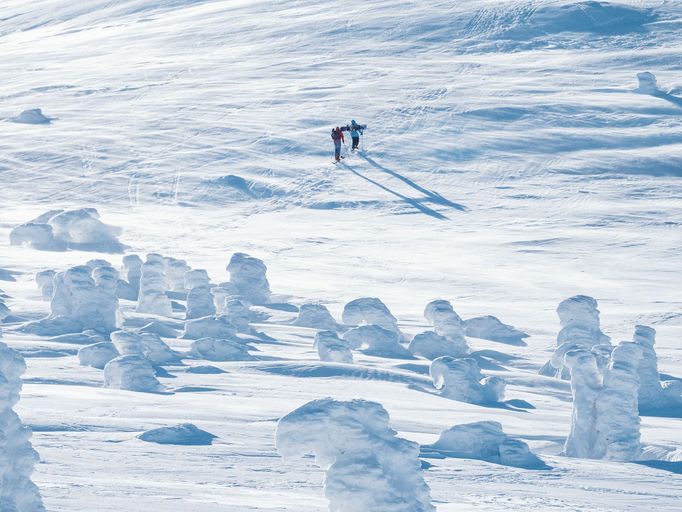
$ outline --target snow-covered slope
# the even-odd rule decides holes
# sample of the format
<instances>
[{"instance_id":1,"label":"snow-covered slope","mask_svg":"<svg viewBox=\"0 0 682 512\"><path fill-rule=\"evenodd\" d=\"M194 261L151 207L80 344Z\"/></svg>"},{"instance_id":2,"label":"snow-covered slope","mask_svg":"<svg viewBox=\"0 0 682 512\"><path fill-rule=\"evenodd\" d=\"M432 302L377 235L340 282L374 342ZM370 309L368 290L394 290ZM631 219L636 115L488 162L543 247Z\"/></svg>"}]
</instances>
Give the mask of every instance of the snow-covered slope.
<instances>
[{"instance_id":1,"label":"snow-covered slope","mask_svg":"<svg viewBox=\"0 0 682 512\"><path fill-rule=\"evenodd\" d=\"M339 320L343 304L358 297L381 297L410 336L428 328L420 315L429 300L447 297L464 319L491 314L529 334L526 348L470 339L473 350L487 350L489 367L508 379L507 397L532 404L535 409L484 408L425 393L428 365L356 354L357 369L319 370L312 330L287 324L294 317L280 312L258 327L280 343L258 345L261 361L214 364L229 373L189 373L177 368L160 379L165 387L186 391L157 396L102 388L102 371L79 366L74 346L18 332L16 322L3 327L5 342L30 356L19 414L34 430L33 445L44 460L34 476L49 510L297 510L324 510L320 468L282 465L274 447L275 420L309 400L326 397L380 401L403 437L428 445L443 429L471 421L498 420L507 433L524 438L555 470L533 472L460 459L435 460L425 476L438 510L642 509L656 502L665 511L681 506L679 463L658 463L659 469L622 463L573 460L557 456L570 427L570 390L567 384L536 375L551 354L559 327L554 309L565 298L582 293L599 299L603 329L616 342L630 338L637 323L656 327L660 372L679 376L682 359L682 64L682 7L675 1L404 1L82 0L5 0L0 10L3 79L0 83L0 272L17 280L0 283L12 314L32 321L48 311L32 278L38 270L67 268L101 256L119 266L121 257L75 251L47 252L9 245L9 230L52 209L96 207L104 223L124 228L120 240L130 253L158 252L207 270L213 282L226 281L225 267L232 253L244 251L266 261L271 289L283 303L324 302ZM144 430L190 422L218 436L212 446L172 446L141 442L134 437ZM330 128L355 119L368 125L361 152L333 165ZM660 455L679 442L680 418L643 417L642 440ZM637 72L654 72L661 90L654 94L638 92ZM172 349L189 350L189 341L169 339ZM134 320L134 304L123 302L124 316Z\"/></svg>"}]
</instances>

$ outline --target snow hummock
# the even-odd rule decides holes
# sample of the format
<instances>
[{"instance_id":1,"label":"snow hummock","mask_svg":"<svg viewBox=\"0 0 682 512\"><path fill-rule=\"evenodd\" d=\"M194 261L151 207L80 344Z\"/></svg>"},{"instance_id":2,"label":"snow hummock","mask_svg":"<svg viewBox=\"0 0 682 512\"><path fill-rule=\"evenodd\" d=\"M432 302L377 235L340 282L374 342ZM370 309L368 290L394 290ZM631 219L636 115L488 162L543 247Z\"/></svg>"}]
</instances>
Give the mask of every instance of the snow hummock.
<instances>
[{"instance_id":1,"label":"snow hummock","mask_svg":"<svg viewBox=\"0 0 682 512\"><path fill-rule=\"evenodd\" d=\"M642 357L639 362L638 369L639 387L638 396L640 412L652 412L669 410L671 408L682 408L682 395L678 387L670 384L678 381L661 382L658 370L657 356L654 348L656 332L653 328L637 324L632 340L642 349Z\"/></svg>"},{"instance_id":2,"label":"snow hummock","mask_svg":"<svg viewBox=\"0 0 682 512\"><path fill-rule=\"evenodd\" d=\"M531 469L547 468L544 462L534 454L530 450L526 443L508 436L502 429L502 425L496 421L481 421L471 423L456 425L442 431L437 441L432 444L422 446L422 452L428 452L435 451L444 456L482 460L499 464Z\"/></svg>"},{"instance_id":3,"label":"snow hummock","mask_svg":"<svg viewBox=\"0 0 682 512\"><path fill-rule=\"evenodd\" d=\"M292 324L301 327L305 327L330 331L336 331L340 330L340 326L333 317L327 307L318 303L305 303L300 306L298 315Z\"/></svg>"},{"instance_id":4,"label":"snow hummock","mask_svg":"<svg viewBox=\"0 0 682 512\"><path fill-rule=\"evenodd\" d=\"M427 304L424 311L424 316L431 324L435 333L448 339L451 345L457 347L456 352L448 355L459 356L467 354L469 349L465 336L465 325L458 314L454 310L450 302L442 299L438 299Z\"/></svg>"},{"instance_id":5,"label":"snow hummock","mask_svg":"<svg viewBox=\"0 0 682 512\"><path fill-rule=\"evenodd\" d=\"M192 358L218 362L233 361L246 361L256 359L248 351L251 347L243 341L236 339L220 339L208 337L202 337L192 342L189 353Z\"/></svg>"},{"instance_id":6,"label":"snow hummock","mask_svg":"<svg viewBox=\"0 0 682 512\"><path fill-rule=\"evenodd\" d=\"M339 338L335 331L318 331L315 336L314 345L319 355L320 361L328 362L353 364L353 356L348 342Z\"/></svg>"},{"instance_id":7,"label":"snow hummock","mask_svg":"<svg viewBox=\"0 0 682 512\"><path fill-rule=\"evenodd\" d=\"M138 301L136 311L140 313L144 313L170 317L172 313L171 301L165 292L168 290L168 283L165 272L165 267L163 258L157 254L153 253L147 255L147 259L141 267L141 272Z\"/></svg>"},{"instance_id":8,"label":"snow hummock","mask_svg":"<svg viewBox=\"0 0 682 512\"><path fill-rule=\"evenodd\" d=\"M326 398L309 402L281 418L277 424L276 437L277 449L285 461L295 457L299 458L311 454L315 456L316 463L325 470L324 491L329 503L329 512L431 512L436 510L431 503L430 491L423 478L418 457L419 449L417 444L398 437L395 431L389 427L389 415L379 403L362 400L342 401Z\"/></svg>"},{"instance_id":9,"label":"snow hummock","mask_svg":"<svg viewBox=\"0 0 682 512\"><path fill-rule=\"evenodd\" d=\"M141 274L143 262L141 258L135 254L127 254L122 259L123 268L122 271L121 281L119 281L118 294L119 298L134 301L138 300L140 287Z\"/></svg>"},{"instance_id":10,"label":"snow hummock","mask_svg":"<svg viewBox=\"0 0 682 512\"><path fill-rule=\"evenodd\" d=\"M477 404L491 404L499 402L504 399L505 382L502 378L494 376L484 378L475 359L469 358L457 358L445 356L433 360L430 366L430 374L435 388L440 390L441 395L455 400Z\"/></svg>"},{"instance_id":11,"label":"snow hummock","mask_svg":"<svg viewBox=\"0 0 682 512\"><path fill-rule=\"evenodd\" d=\"M111 333L111 340L118 352L122 355L136 355L147 359L152 365L157 366L178 364L180 360L178 354L174 351L162 340L158 334L150 332L138 332L130 330L121 330Z\"/></svg>"},{"instance_id":12,"label":"snow hummock","mask_svg":"<svg viewBox=\"0 0 682 512\"><path fill-rule=\"evenodd\" d=\"M234 339L236 332L234 326L226 315L216 315L196 319L188 320L185 324L185 329L182 337L186 339L196 339L208 337L222 339Z\"/></svg>"},{"instance_id":13,"label":"snow hummock","mask_svg":"<svg viewBox=\"0 0 682 512\"><path fill-rule=\"evenodd\" d=\"M21 112L18 116L11 118L11 122L12 121L16 123L27 124L51 124L51 119L44 115L39 107L33 109L28 109Z\"/></svg>"},{"instance_id":14,"label":"snow hummock","mask_svg":"<svg viewBox=\"0 0 682 512\"><path fill-rule=\"evenodd\" d=\"M660 92L655 75L650 72L639 72L637 76L639 84L637 91L638 92L646 94L655 94Z\"/></svg>"},{"instance_id":15,"label":"snow hummock","mask_svg":"<svg viewBox=\"0 0 682 512\"><path fill-rule=\"evenodd\" d=\"M49 301L52 297L54 289L54 285L53 283L56 272L50 269L40 271L35 274L35 280L37 285L41 291L42 298Z\"/></svg>"},{"instance_id":16,"label":"snow hummock","mask_svg":"<svg viewBox=\"0 0 682 512\"><path fill-rule=\"evenodd\" d=\"M226 270L230 273L230 282L236 289L241 296L253 304L262 304L267 303L270 299L270 287L266 276L267 268L263 261L257 258L248 255L244 253L233 253Z\"/></svg>"},{"instance_id":17,"label":"snow hummock","mask_svg":"<svg viewBox=\"0 0 682 512\"><path fill-rule=\"evenodd\" d=\"M412 356L408 350L400 344L400 336L396 331L387 329L381 326L372 324L368 324L353 328L345 332L342 337L352 349L357 349L366 354L380 357L399 358L411 358Z\"/></svg>"},{"instance_id":18,"label":"snow hummock","mask_svg":"<svg viewBox=\"0 0 682 512\"><path fill-rule=\"evenodd\" d=\"M521 345L525 344L523 339L528 337L529 335L509 325L502 323L497 317L488 315L469 319L464 321L466 336L489 340L514 345Z\"/></svg>"},{"instance_id":19,"label":"snow hummock","mask_svg":"<svg viewBox=\"0 0 682 512\"><path fill-rule=\"evenodd\" d=\"M402 334L398 326L397 319L393 316L388 308L379 298L369 297L364 297L353 300L347 303L344 307L342 315L342 319L343 323L350 326L375 325L397 334L399 339L402 339Z\"/></svg>"},{"instance_id":20,"label":"snow hummock","mask_svg":"<svg viewBox=\"0 0 682 512\"><path fill-rule=\"evenodd\" d=\"M91 366L98 369L104 369L107 363L120 355L114 344L110 342L104 341L81 347L78 352L78 358L81 365L87 366Z\"/></svg>"},{"instance_id":21,"label":"snow hummock","mask_svg":"<svg viewBox=\"0 0 682 512\"><path fill-rule=\"evenodd\" d=\"M83 208L75 210L52 210L45 213L33 220L15 227L10 233L10 246L27 245L35 249L50 251L62 251L68 249L114 253L121 253L126 247L117 240L122 230L117 227L107 225L100 221L98 211L94 208Z\"/></svg>"},{"instance_id":22,"label":"snow hummock","mask_svg":"<svg viewBox=\"0 0 682 512\"><path fill-rule=\"evenodd\" d=\"M140 440L160 444L185 445L211 445L216 436L204 430L200 429L193 424L189 423L185 423L169 427L161 427L148 430L137 436Z\"/></svg>"},{"instance_id":23,"label":"snow hummock","mask_svg":"<svg viewBox=\"0 0 682 512\"><path fill-rule=\"evenodd\" d=\"M237 331L243 333L250 333L254 330L250 327L251 312L247 304L235 297L230 298L226 298L224 305L224 315Z\"/></svg>"},{"instance_id":24,"label":"snow hummock","mask_svg":"<svg viewBox=\"0 0 682 512\"><path fill-rule=\"evenodd\" d=\"M23 356L0 341L0 505L0 510L10 512L45 512L40 492L30 478L39 457L30 442L31 431L23 425L13 408L19 400L22 387L21 375L25 372L26 368Z\"/></svg>"},{"instance_id":25,"label":"snow hummock","mask_svg":"<svg viewBox=\"0 0 682 512\"><path fill-rule=\"evenodd\" d=\"M123 390L142 392L156 393L163 392L165 389L161 383L157 380L154 369L145 357L138 355L122 355L108 362L104 368L104 387Z\"/></svg>"},{"instance_id":26,"label":"snow hummock","mask_svg":"<svg viewBox=\"0 0 682 512\"><path fill-rule=\"evenodd\" d=\"M467 350L460 344L453 340L440 335L433 331L426 331L415 336L409 344L408 349L413 355L422 357L432 360L445 356L460 357L467 354Z\"/></svg>"},{"instance_id":27,"label":"snow hummock","mask_svg":"<svg viewBox=\"0 0 682 512\"><path fill-rule=\"evenodd\" d=\"M193 319L215 315L216 309L211 291L209 287L208 283L198 282L190 278L189 283L186 278L187 291L188 289L187 300L186 319Z\"/></svg>"},{"instance_id":28,"label":"snow hummock","mask_svg":"<svg viewBox=\"0 0 682 512\"><path fill-rule=\"evenodd\" d=\"M185 292L185 276L187 272L191 271L191 269L185 260L178 259L166 256L163 257L164 267L164 271L169 290L176 292Z\"/></svg>"}]
</instances>

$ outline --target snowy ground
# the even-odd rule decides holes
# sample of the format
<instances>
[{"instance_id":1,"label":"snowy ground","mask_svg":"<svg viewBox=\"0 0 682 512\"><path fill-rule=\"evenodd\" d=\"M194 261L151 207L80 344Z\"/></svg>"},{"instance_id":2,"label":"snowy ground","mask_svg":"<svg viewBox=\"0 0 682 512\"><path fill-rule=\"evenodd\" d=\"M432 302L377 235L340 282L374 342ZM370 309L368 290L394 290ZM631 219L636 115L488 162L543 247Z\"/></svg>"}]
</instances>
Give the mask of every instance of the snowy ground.
<instances>
[{"instance_id":1,"label":"snowy ground","mask_svg":"<svg viewBox=\"0 0 682 512\"><path fill-rule=\"evenodd\" d=\"M3 327L3 340L28 355L37 348L72 352L62 357L29 357L19 414L34 430L33 444L43 459L34 477L50 510L264 510L321 511L327 506L321 488L322 473L311 461L284 465L273 447L276 419L307 401L318 397L365 398L382 402L402 436L423 443L433 443L443 427L491 418L530 444L554 469L533 472L460 459L433 460L425 474L438 510L674 510L682 508L681 463L651 466L570 459L558 455L569 428L571 405L568 384L537 376L559 331L555 305L578 292L599 299L603 329L615 342L629 338L638 322L656 327L660 372L682 378L682 85L682 8L675 2L654 1L611 4L564 2L395 2L135 0L118 1L6 0L0 10L3 76L0 86L0 268L18 272L15 281L0 281L12 313L35 319L48 311L32 278L37 269L62 268L101 256L119 265L121 257L73 251L57 253L8 246L9 229L53 208L94 206L107 223L124 227L122 240L134 253L159 252L208 270L214 283L226 279L225 266L232 252L245 251L266 261L273 290L294 304L320 299L338 316L344 303L359 296L380 296L411 335L426 326L420 315L429 299L448 298L462 318L491 314L531 334L526 348L470 339L474 349L491 349L491 367L512 381L506 396L533 404L533 409L484 408L429 395L424 363L361 357L357 373L320 376L311 330L282 325L292 316L281 313L260 327L279 343L258 345L264 361L216 364L229 372L217 375L187 374L181 366L161 381L177 393L156 395L101 389L102 372L79 366L73 349ZM188 421L219 436L213 446L185 447L147 444L134 437L145 429ZM329 129L352 119L368 123L363 152L333 166ZM682 443L679 418L643 417L643 443L671 447ZM637 94L637 72L652 71L669 95ZM29 108L41 108L51 124L17 124L10 119Z\"/></svg>"}]
</instances>

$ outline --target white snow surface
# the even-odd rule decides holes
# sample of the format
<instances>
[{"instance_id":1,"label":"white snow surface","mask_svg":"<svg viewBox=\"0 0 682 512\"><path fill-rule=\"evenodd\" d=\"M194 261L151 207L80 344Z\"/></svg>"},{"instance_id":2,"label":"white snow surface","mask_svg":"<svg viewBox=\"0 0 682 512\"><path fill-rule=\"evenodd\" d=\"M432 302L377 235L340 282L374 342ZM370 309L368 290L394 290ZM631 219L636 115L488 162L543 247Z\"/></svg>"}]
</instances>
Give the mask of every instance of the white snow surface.
<instances>
[{"instance_id":1,"label":"white snow surface","mask_svg":"<svg viewBox=\"0 0 682 512\"><path fill-rule=\"evenodd\" d=\"M273 441L277 420L306 402L329 396L342 401L362 399L383 404L399 437L427 446L437 441L440 431L462 423L497 421L510 436L524 442L553 469L537 472L458 458L431 459L423 474L438 512L582 510L599 511L677 510L682 499L679 409L642 413L640 431L643 459L635 463L560 456L571 428L572 400L569 382L537 374L557 346L557 303L581 294L599 301L600 330L614 340L630 339L636 324L655 328L657 367L663 391L680 397L682 358L682 236L681 4L663 0L521 0L317 2L313 1L159 0L4 0L0 19L3 71L0 92L6 122L26 109L42 107L51 124L0 123L0 268L11 270L14 281L1 281L2 340L25 356L28 367L16 412L33 431L32 443L43 461L33 474L49 511L147 512L162 505L167 512L277 510L319 512L329 509L321 484L324 472L309 459L283 466ZM209 363L185 357L186 367L169 367L155 379L175 394L142 393L102 387L103 371L79 363L76 349L99 340L22 332L16 319L35 321L51 314L32 276L44 268L61 272L102 256L122 270L122 255L81 251L39 251L27 245L10 245L10 230L49 211L95 208L104 223L123 229L117 238L128 255L158 253L206 270L216 283L229 280L224 267L235 252L263 260L272 292L253 325L264 336L246 335L258 351L258 360L214 362L217 372L189 371ZM423 305L440 296L449 299L463 319L491 315L527 334L526 345L506 345L469 336L469 349L484 375L506 380L506 403L483 407L439 396L428 375L428 360L386 358L355 352L353 365L322 362L313 346L314 329L292 325L298 304L321 303L339 320L345 304L358 297L381 297L407 339L432 328L422 317ZM137 293L120 296L121 328L137 329L152 323L169 348L186 355L193 340L178 338L185 315L172 310L169 318L136 312ZM160 445L135 439L142 430L193 422L221 438L211 446ZM349 153L340 165L331 164L330 127L354 120L367 124L359 153ZM228 283L213 289L218 312L236 288ZM656 75L656 91L639 91L639 72ZM34 231L49 241L44 223Z\"/></svg>"}]
</instances>

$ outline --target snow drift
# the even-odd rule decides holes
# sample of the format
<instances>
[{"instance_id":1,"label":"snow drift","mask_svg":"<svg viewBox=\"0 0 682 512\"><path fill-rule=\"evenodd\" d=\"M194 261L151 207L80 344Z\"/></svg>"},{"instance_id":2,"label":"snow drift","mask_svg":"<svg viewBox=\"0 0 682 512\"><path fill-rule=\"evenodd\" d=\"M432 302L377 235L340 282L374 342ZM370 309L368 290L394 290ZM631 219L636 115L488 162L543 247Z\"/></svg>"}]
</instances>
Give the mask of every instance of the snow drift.
<instances>
[{"instance_id":1,"label":"snow drift","mask_svg":"<svg viewBox=\"0 0 682 512\"><path fill-rule=\"evenodd\" d=\"M184 445L192 445L196 446L203 445L211 445L216 436L204 430L200 429L193 424L188 423L178 425L169 427L160 427L146 431L136 437L143 441L161 444Z\"/></svg>"},{"instance_id":2,"label":"snow drift","mask_svg":"<svg viewBox=\"0 0 682 512\"><path fill-rule=\"evenodd\" d=\"M122 355L108 362L104 368L104 386L108 388L140 392L158 393L164 391L164 387L157 379L153 368L148 361L143 356L135 355Z\"/></svg>"}]
</instances>

